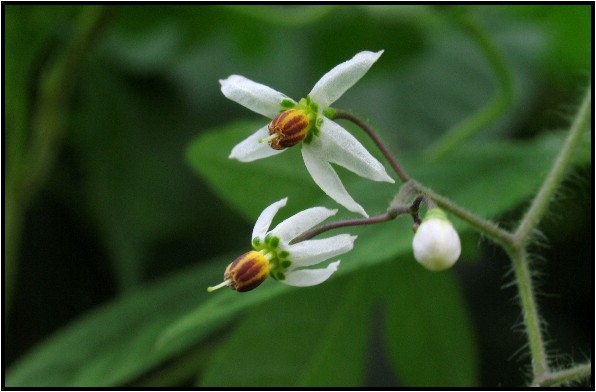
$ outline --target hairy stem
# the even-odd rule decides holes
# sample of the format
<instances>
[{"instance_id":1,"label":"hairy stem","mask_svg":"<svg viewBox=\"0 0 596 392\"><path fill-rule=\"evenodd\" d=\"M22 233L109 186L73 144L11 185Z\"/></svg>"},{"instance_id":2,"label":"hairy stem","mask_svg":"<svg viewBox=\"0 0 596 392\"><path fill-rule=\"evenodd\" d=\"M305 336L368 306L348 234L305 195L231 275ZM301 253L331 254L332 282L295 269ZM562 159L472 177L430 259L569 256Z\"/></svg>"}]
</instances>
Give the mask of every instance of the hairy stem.
<instances>
[{"instance_id":1,"label":"hairy stem","mask_svg":"<svg viewBox=\"0 0 596 392\"><path fill-rule=\"evenodd\" d=\"M534 386L543 387L557 386L563 384L580 381L591 376L591 361L587 363L574 366L570 368L553 372L542 379L535 379L532 385Z\"/></svg>"},{"instance_id":2,"label":"hairy stem","mask_svg":"<svg viewBox=\"0 0 596 392\"><path fill-rule=\"evenodd\" d=\"M582 131L586 128L591 112L591 88L587 88L585 97L571 126L566 140L541 187L527 212L522 219L515 233L510 247L506 248L512 261L516 282L518 289L531 353L534 378L539 379L549 372L548 361L544 347L544 342L542 337L540 316L533 291L532 278L526 249L531 233L536 227L545 213L554 193L561 182L568 166L573 152L580 139Z\"/></svg>"},{"instance_id":3,"label":"hairy stem","mask_svg":"<svg viewBox=\"0 0 596 392\"><path fill-rule=\"evenodd\" d=\"M504 230L491 221L485 220L459 206L448 199L410 178L397 162L394 157L370 127L350 113L340 110L335 111L334 118L342 118L350 120L362 128L373 140L402 181L411 188L431 199L441 207L467 222L505 249L511 259L523 314L524 323L532 357L533 377L542 385L552 379L553 374L557 374L558 378L549 385L565 382L566 377L584 378L587 369L581 367L555 373L550 373L548 359L542 334L540 314L537 307L532 281L532 277L527 250L530 235L546 212L553 195L563 179L572 157L573 152L580 140L582 132L589 122L591 114L591 88L588 88L577 114L569 130L569 134L540 189L533 200L529 209L522 219L515 233ZM368 224L382 222L392 219L388 213L377 217L339 222L329 225L324 231L332 228L358 224Z\"/></svg>"},{"instance_id":4,"label":"hairy stem","mask_svg":"<svg viewBox=\"0 0 596 392\"><path fill-rule=\"evenodd\" d=\"M534 378L539 377L549 372L548 361L545 349L545 345L542 334L541 325L540 314L537 307L532 282L532 278L528 255L525 249L521 249L516 251L508 252L512 264L519 297L522 309L522 313L532 359L532 367Z\"/></svg>"},{"instance_id":5,"label":"hairy stem","mask_svg":"<svg viewBox=\"0 0 596 392\"><path fill-rule=\"evenodd\" d=\"M569 133L565 142L554 162L552 167L538 192L532 202L530 207L521 221L515 233L515 240L521 248L527 241L530 235L544 215L552 199L553 195L564 178L575 148L579 142L583 131L588 125L591 115L591 87L587 89L585 96L570 128Z\"/></svg>"}]
</instances>

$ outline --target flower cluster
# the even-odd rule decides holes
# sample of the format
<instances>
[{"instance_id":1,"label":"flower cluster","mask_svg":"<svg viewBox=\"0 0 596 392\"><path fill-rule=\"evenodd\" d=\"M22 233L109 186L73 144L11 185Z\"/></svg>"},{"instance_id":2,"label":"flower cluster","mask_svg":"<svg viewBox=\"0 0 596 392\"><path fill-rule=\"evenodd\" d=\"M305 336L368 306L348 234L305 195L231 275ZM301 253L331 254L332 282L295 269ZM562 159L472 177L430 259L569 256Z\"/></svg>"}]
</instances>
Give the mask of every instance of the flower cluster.
<instances>
[{"instance_id":1,"label":"flower cluster","mask_svg":"<svg viewBox=\"0 0 596 392\"><path fill-rule=\"evenodd\" d=\"M384 52L363 51L357 54L351 59L334 67L318 81L307 96L296 101L273 89L239 75L232 75L220 81L222 93L228 98L272 120L233 148L229 157L245 163L279 154L294 146L299 146L306 167L316 184L331 198L348 210L365 216L359 222L372 223L363 207L350 196L331 164L337 164L366 179L394 183L382 164L366 150L360 142L341 126L332 120L336 111L329 106L338 99L365 74ZM310 239L309 231L338 211L316 206L302 211L278 224L274 229L268 230L275 215L288 202L285 198L268 206L258 218L252 234L251 249L230 263L224 273L224 282L207 289L211 291L227 286L239 292L249 291L257 287L268 277L293 286L310 286L325 282L337 269L341 260L335 261L322 268L309 268L352 250L356 236L341 234L323 239ZM417 230L412 244L416 260L429 270L438 271L452 266L460 255L460 242L457 234L441 209L431 208ZM415 221L419 222L416 205Z\"/></svg>"},{"instance_id":2,"label":"flower cluster","mask_svg":"<svg viewBox=\"0 0 596 392\"><path fill-rule=\"evenodd\" d=\"M224 274L224 282L217 286L208 288L210 292L226 285L237 291L248 291L257 287L269 276L288 285L295 286L311 286L321 283L329 278L338 268L340 260L330 263L326 268L312 269L306 268L352 250L356 236L345 234L336 235L330 238L305 240L294 244L290 243L297 237L337 213L337 210L333 210L322 207L315 207L302 211L278 224L273 230L268 230L277 211L286 205L287 197L274 203L265 209L258 218L253 230L251 243L253 249L234 260L227 268Z\"/></svg>"}]
</instances>

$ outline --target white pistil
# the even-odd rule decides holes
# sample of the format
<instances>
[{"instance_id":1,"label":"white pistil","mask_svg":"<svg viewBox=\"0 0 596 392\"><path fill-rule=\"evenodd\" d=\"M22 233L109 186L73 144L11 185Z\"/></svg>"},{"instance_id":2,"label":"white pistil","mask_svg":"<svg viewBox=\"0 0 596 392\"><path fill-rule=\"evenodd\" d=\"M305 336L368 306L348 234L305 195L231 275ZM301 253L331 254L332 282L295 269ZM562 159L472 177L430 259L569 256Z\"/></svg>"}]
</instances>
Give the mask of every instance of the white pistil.
<instances>
[{"instance_id":1,"label":"white pistil","mask_svg":"<svg viewBox=\"0 0 596 392\"><path fill-rule=\"evenodd\" d=\"M230 279L226 279L226 280L219 284L215 286L209 287L207 289L208 292L212 292L223 287L228 286L231 282L231 280Z\"/></svg>"},{"instance_id":2,"label":"white pistil","mask_svg":"<svg viewBox=\"0 0 596 392\"><path fill-rule=\"evenodd\" d=\"M272 134L268 136L269 137L259 139L258 142L262 144L262 143L269 142L279 137L279 135L277 134Z\"/></svg>"}]
</instances>

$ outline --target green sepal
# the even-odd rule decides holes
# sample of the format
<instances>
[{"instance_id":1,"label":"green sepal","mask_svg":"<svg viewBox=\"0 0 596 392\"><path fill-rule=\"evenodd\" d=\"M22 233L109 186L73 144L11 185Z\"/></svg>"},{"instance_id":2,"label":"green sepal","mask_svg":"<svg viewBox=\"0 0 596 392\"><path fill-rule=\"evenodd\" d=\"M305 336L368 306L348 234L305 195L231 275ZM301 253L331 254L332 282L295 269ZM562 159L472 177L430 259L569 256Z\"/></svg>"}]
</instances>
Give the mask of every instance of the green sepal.
<instances>
[{"instance_id":1,"label":"green sepal","mask_svg":"<svg viewBox=\"0 0 596 392\"><path fill-rule=\"evenodd\" d=\"M335 118L336 113L336 109L329 107L328 107L323 110L323 116L324 116L331 119Z\"/></svg>"},{"instance_id":2,"label":"green sepal","mask_svg":"<svg viewBox=\"0 0 596 392\"><path fill-rule=\"evenodd\" d=\"M427 211L423 220L424 221L426 221L430 219L438 219L442 220L449 221L445 213L442 209L438 208L432 208Z\"/></svg>"},{"instance_id":3,"label":"green sepal","mask_svg":"<svg viewBox=\"0 0 596 392\"><path fill-rule=\"evenodd\" d=\"M273 236L272 236L270 240L269 245L274 248L277 248L279 245L280 240L279 237Z\"/></svg>"},{"instance_id":4,"label":"green sepal","mask_svg":"<svg viewBox=\"0 0 596 392\"><path fill-rule=\"evenodd\" d=\"M280 104L281 108L282 106L282 110L279 111L282 112L288 109L294 108L296 105L296 104L293 100L289 99L286 98L285 100L284 98Z\"/></svg>"}]
</instances>

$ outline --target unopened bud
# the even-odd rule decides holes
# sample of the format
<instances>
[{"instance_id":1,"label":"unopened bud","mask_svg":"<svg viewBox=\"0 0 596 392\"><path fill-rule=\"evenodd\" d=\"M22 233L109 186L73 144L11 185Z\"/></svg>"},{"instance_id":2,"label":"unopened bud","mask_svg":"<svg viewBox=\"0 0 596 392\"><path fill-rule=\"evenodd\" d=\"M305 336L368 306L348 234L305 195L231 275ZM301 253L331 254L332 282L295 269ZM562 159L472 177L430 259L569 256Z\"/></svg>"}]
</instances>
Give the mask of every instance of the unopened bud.
<instances>
[{"instance_id":1,"label":"unopened bud","mask_svg":"<svg viewBox=\"0 0 596 392\"><path fill-rule=\"evenodd\" d=\"M453 226L441 209L433 208L428 211L423 221L416 231L412 244L415 258L421 264L426 268L433 271L440 271L449 268L456 262L460 255L461 251L461 245L459 237Z\"/></svg>"}]
</instances>

